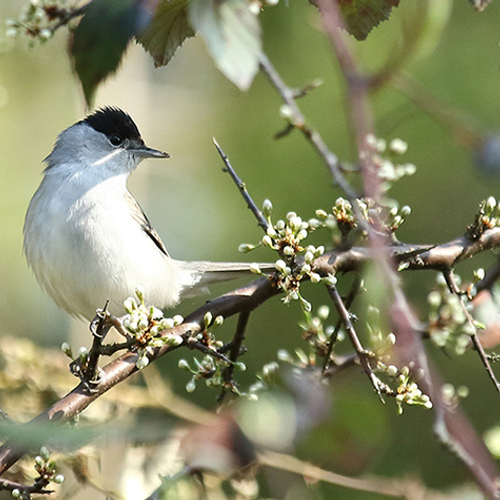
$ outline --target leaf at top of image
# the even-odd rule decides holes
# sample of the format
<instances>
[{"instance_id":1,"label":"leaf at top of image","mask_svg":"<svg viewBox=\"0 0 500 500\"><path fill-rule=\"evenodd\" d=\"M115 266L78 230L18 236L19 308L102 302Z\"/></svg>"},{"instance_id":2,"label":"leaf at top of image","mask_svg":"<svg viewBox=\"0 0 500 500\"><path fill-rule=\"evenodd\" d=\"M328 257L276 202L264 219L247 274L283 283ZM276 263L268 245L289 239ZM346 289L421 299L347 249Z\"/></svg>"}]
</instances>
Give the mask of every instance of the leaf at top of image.
<instances>
[{"instance_id":1,"label":"leaf at top of image","mask_svg":"<svg viewBox=\"0 0 500 500\"><path fill-rule=\"evenodd\" d=\"M157 7L152 20L148 27L137 37L137 41L150 53L153 58L156 67L167 65L177 49L183 43L186 38L194 36L194 31L189 23L188 16L188 0L162 0Z\"/></svg>"},{"instance_id":2,"label":"leaf at top of image","mask_svg":"<svg viewBox=\"0 0 500 500\"><path fill-rule=\"evenodd\" d=\"M203 38L210 54L219 70L233 83L241 90L245 91L249 88L258 69L261 52L261 33L259 21L256 15L251 11L247 0L189 0L189 19L192 26Z\"/></svg>"},{"instance_id":3,"label":"leaf at top of image","mask_svg":"<svg viewBox=\"0 0 500 500\"><path fill-rule=\"evenodd\" d=\"M152 3L147 0L93 0L85 10L85 14L74 32L70 47L70 53L73 59L75 71L82 85L86 102L90 108L98 86L103 80L116 71L127 47L132 38L149 24L151 18L150 13Z\"/></svg>"},{"instance_id":4,"label":"leaf at top of image","mask_svg":"<svg viewBox=\"0 0 500 500\"><path fill-rule=\"evenodd\" d=\"M380 24L381 22L389 19L392 9L400 4L400 0L328 0L331 1L336 1L340 7L341 12L346 30L358 40L365 40L372 29ZM319 8L319 0L310 0L311 3Z\"/></svg>"}]
</instances>

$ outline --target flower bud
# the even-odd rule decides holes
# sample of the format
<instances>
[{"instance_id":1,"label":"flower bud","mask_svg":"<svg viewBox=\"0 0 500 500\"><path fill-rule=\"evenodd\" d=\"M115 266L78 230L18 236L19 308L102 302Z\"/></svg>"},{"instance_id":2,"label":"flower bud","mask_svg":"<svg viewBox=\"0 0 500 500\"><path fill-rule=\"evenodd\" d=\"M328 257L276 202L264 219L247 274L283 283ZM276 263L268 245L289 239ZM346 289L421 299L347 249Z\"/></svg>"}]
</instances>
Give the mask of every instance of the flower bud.
<instances>
[{"instance_id":1,"label":"flower bud","mask_svg":"<svg viewBox=\"0 0 500 500\"><path fill-rule=\"evenodd\" d=\"M280 259L275 262L275 268L278 272L283 273L285 273L286 267L287 267L285 261L284 261L281 259Z\"/></svg>"},{"instance_id":2,"label":"flower bud","mask_svg":"<svg viewBox=\"0 0 500 500\"><path fill-rule=\"evenodd\" d=\"M394 138L390 143L389 147L390 151L394 153L395 154L402 155L406 152L408 148L408 144L404 141L398 138Z\"/></svg>"},{"instance_id":3,"label":"flower bud","mask_svg":"<svg viewBox=\"0 0 500 500\"><path fill-rule=\"evenodd\" d=\"M247 253L254 249L255 248L253 245L249 244L240 244L238 247L238 252L243 253Z\"/></svg>"},{"instance_id":4,"label":"flower bud","mask_svg":"<svg viewBox=\"0 0 500 500\"><path fill-rule=\"evenodd\" d=\"M262 210L265 215L270 215L271 211L272 213L273 207L272 203L269 199L265 199L263 203Z\"/></svg>"},{"instance_id":5,"label":"flower bud","mask_svg":"<svg viewBox=\"0 0 500 500\"><path fill-rule=\"evenodd\" d=\"M262 272L260 268L259 264L255 263L251 263L249 267L250 271L251 272L258 275L262 274Z\"/></svg>"},{"instance_id":6,"label":"flower bud","mask_svg":"<svg viewBox=\"0 0 500 500\"><path fill-rule=\"evenodd\" d=\"M186 359L183 358L178 361L178 368L182 370L190 371L190 367L189 364Z\"/></svg>"},{"instance_id":7,"label":"flower bud","mask_svg":"<svg viewBox=\"0 0 500 500\"><path fill-rule=\"evenodd\" d=\"M174 315L173 319L174 321L175 326L182 324L184 321L184 319L181 314L180 316L178 313L178 315Z\"/></svg>"},{"instance_id":8,"label":"flower bud","mask_svg":"<svg viewBox=\"0 0 500 500\"><path fill-rule=\"evenodd\" d=\"M143 354L141 354L136 362L136 367L140 370L141 370L147 366L148 366L149 363L149 359L145 353Z\"/></svg>"}]
</instances>

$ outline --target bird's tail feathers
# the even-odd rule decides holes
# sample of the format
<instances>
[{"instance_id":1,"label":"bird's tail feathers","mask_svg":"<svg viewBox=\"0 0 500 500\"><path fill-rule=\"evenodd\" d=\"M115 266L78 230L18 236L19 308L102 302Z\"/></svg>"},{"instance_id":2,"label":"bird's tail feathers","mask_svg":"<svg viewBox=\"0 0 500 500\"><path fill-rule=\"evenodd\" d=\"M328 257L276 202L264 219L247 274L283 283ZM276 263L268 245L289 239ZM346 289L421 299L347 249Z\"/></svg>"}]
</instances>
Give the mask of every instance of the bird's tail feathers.
<instances>
[{"instance_id":1,"label":"bird's tail feathers","mask_svg":"<svg viewBox=\"0 0 500 500\"><path fill-rule=\"evenodd\" d=\"M198 261L174 261L179 269L185 271L190 274L189 282L192 283L191 289L202 289L211 284L227 281L247 276L252 273L251 268L255 264L240 262L220 262ZM275 269L274 263L256 263L262 272L268 274Z\"/></svg>"}]
</instances>

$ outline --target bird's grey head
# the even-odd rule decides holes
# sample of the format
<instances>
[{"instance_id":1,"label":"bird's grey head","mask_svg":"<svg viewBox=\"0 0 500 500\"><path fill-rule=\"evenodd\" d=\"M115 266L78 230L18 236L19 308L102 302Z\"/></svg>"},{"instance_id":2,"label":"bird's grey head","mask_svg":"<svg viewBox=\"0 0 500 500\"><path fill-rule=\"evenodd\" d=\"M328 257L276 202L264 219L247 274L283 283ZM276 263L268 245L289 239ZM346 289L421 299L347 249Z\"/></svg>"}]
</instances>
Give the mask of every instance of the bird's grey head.
<instances>
[{"instance_id":1,"label":"bird's grey head","mask_svg":"<svg viewBox=\"0 0 500 500\"><path fill-rule=\"evenodd\" d=\"M144 158L169 158L167 153L147 147L144 142L136 125L132 119L127 113L116 107L104 107L94 112L61 133L52 152L46 159L48 164L47 171L59 166L66 168L72 165L71 169L95 168L101 170L113 170L117 173L130 173Z\"/></svg>"}]
</instances>

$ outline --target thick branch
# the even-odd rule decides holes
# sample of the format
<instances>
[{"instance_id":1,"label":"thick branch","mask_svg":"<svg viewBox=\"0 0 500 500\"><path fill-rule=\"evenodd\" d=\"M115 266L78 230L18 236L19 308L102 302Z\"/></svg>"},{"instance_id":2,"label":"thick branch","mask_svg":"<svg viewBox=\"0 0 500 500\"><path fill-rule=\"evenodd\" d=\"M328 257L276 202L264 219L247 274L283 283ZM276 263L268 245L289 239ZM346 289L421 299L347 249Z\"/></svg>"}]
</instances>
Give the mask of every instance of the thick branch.
<instances>
[{"instance_id":1,"label":"thick branch","mask_svg":"<svg viewBox=\"0 0 500 500\"><path fill-rule=\"evenodd\" d=\"M486 231L476 240L463 236L444 244L432 246L424 245L399 244L386 249L388 257L393 259L398 264L405 263L404 270L418 270L427 269L440 270L453 268L457 264L472 257L476 254L500 246L500 228L494 228ZM334 274L338 272L347 272L357 270L366 262L374 257L372 249L365 247L354 247L346 251L338 252L328 252L314 261L314 269L323 274Z\"/></svg>"},{"instance_id":2,"label":"thick branch","mask_svg":"<svg viewBox=\"0 0 500 500\"><path fill-rule=\"evenodd\" d=\"M44 412L30 422L36 425L51 422L66 422L80 413L90 405L96 399L116 385L138 371L136 364L138 357L137 353L127 352L104 367L100 372L99 382L94 386L91 393L86 389L86 385L82 383ZM177 335L196 334L204 329L204 315L209 311L215 316L222 315L226 318L242 311L251 311L279 292L266 278L261 278L246 286L233 291L208 302L188 316L183 323L168 331L169 335ZM0 475L7 470L29 450L22 448L11 442L7 442L0 449ZM156 359L177 348L168 345L156 349L150 357L150 361Z\"/></svg>"},{"instance_id":3,"label":"thick branch","mask_svg":"<svg viewBox=\"0 0 500 500\"><path fill-rule=\"evenodd\" d=\"M485 231L475 242L463 236L445 244L432 247L421 245L408 245L402 244L388 249L389 254L398 262L408 262L408 269L433 269L440 270L453 267L457 263L483 251L500 245L500 227ZM91 395L86 389L85 384L81 384L32 421L38 423L53 421L65 422L77 415L103 394L136 372L137 353L127 352L101 369L101 378ZM209 311L215 316L221 315L227 317L245 311L251 311L271 297L280 293L269 280L262 278L248 285L210 301L187 317L184 323L170 330L168 334L181 335L201 332L204 326L204 315ZM314 268L324 274L332 274L357 270L371 258L371 249L362 247L356 247L346 251L326 253L315 261ZM16 447L14 443L7 442L0 449L0 475L10 468L27 450ZM151 361L175 349L169 345L155 350L151 357ZM415 251L421 249L425 251L415 257Z\"/></svg>"}]
</instances>

